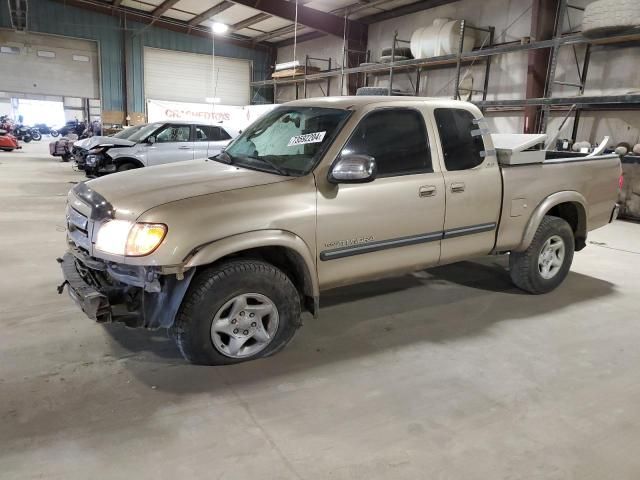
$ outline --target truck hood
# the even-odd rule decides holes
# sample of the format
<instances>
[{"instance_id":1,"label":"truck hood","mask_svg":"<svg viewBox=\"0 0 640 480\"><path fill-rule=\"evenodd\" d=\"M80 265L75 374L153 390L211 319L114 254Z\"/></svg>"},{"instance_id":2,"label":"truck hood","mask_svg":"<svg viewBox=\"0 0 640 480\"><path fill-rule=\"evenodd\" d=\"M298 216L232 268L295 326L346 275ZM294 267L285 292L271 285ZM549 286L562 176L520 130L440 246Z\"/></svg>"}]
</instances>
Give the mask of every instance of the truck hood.
<instances>
[{"instance_id":1,"label":"truck hood","mask_svg":"<svg viewBox=\"0 0 640 480\"><path fill-rule=\"evenodd\" d=\"M137 143L127 140L113 137L103 136L94 136L74 142L74 146L88 150L92 149L100 145L109 145L125 147L130 147L135 145Z\"/></svg>"},{"instance_id":2,"label":"truck hood","mask_svg":"<svg viewBox=\"0 0 640 480\"><path fill-rule=\"evenodd\" d=\"M251 170L210 160L193 160L151 167L147 167L110 175L86 182L87 187L101 195L115 209L116 217L133 221L148 209L164 204L188 198L250 187L287 181L294 178L259 171Z\"/></svg>"}]
</instances>

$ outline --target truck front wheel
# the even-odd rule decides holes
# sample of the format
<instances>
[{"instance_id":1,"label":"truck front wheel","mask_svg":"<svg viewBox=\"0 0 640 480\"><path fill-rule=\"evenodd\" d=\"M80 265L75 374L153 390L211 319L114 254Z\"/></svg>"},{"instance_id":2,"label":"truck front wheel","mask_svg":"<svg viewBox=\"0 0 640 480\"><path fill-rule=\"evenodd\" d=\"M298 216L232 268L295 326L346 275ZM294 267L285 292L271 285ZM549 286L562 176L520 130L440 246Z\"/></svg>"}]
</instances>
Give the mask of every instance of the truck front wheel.
<instances>
[{"instance_id":1,"label":"truck front wheel","mask_svg":"<svg viewBox=\"0 0 640 480\"><path fill-rule=\"evenodd\" d=\"M510 273L513 283L521 289L533 294L540 294L550 292L562 283L568 273L571 266L574 252L574 236L570 225L563 219L551 216L545 216L540 224L528 249L523 252L511 252L510 257Z\"/></svg>"},{"instance_id":2,"label":"truck front wheel","mask_svg":"<svg viewBox=\"0 0 640 480\"><path fill-rule=\"evenodd\" d=\"M226 262L206 269L196 276L186 295L176 320L173 331L177 345L184 358L194 364L211 365L231 364L263 357L276 353L290 341L301 323L301 306L299 294L292 282L282 271L270 264L259 260L238 259Z\"/></svg>"}]
</instances>

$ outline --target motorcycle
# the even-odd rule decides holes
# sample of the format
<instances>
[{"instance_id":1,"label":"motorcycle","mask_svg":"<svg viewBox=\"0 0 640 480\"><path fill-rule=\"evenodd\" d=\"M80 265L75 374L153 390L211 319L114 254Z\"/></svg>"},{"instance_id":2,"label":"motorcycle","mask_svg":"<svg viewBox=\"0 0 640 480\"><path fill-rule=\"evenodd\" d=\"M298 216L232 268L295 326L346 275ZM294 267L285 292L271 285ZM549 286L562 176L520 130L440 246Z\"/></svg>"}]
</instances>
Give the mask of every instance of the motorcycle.
<instances>
[{"instance_id":1,"label":"motorcycle","mask_svg":"<svg viewBox=\"0 0 640 480\"><path fill-rule=\"evenodd\" d=\"M59 132L54 128L47 126L49 125L43 124L37 124L33 127L39 131L39 133L44 135L47 134L53 137L57 137L59 136Z\"/></svg>"},{"instance_id":2,"label":"motorcycle","mask_svg":"<svg viewBox=\"0 0 640 480\"><path fill-rule=\"evenodd\" d=\"M76 121L68 121L65 126L61 127L58 131L60 135L65 136L69 134L75 134L79 136L77 137L81 137L86 129L86 125L82 122Z\"/></svg>"},{"instance_id":3,"label":"motorcycle","mask_svg":"<svg viewBox=\"0 0 640 480\"><path fill-rule=\"evenodd\" d=\"M23 125L15 125L12 132L13 136L22 141L28 143L35 139L32 133L32 129ZM38 136L37 141L42 137L38 131Z\"/></svg>"},{"instance_id":4,"label":"motorcycle","mask_svg":"<svg viewBox=\"0 0 640 480\"><path fill-rule=\"evenodd\" d=\"M28 128L33 140L38 141L42 139L42 135L39 129L31 127L26 127Z\"/></svg>"},{"instance_id":5,"label":"motorcycle","mask_svg":"<svg viewBox=\"0 0 640 480\"><path fill-rule=\"evenodd\" d=\"M6 130L0 128L0 150L10 152L16 149L20 149L20 147L17 139Z\"/></svg>"}]
</instances>

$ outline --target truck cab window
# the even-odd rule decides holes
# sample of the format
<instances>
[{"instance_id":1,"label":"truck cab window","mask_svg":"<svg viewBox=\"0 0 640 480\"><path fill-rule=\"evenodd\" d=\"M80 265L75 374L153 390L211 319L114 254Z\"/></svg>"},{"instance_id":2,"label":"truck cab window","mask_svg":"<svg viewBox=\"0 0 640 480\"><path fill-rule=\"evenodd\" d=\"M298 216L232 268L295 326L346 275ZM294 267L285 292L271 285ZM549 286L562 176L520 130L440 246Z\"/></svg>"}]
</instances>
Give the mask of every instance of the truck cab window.
<instances>
[{"instance_id":1,"label":"truck cab window","mask_svg":"<svg viewBox=\"0 0 640 480\"><path fill-rule=\"evenodd\" d=\"M470 169L480 165L483 161L484 144L481 135L476 131L480 128L474 122L474 117L471 112L463 109L440 108L433 110L440 136L444 157L445 168L449 171L456 171Z\"/></svg>"},{"instance_id":2,"label":"truck cab window","mask_svg":"<svg viewBox=\"0 0 640 480\"><path fill-rule=\"evenodd\" d=\"M422 114L415 110L409 109L382 109L368 114L359 124L342 151L343 154L365 154L375 158L378 172L378 176L390 176L432 172L432 167L428 139Z\"/></svg>"}]
</instances>

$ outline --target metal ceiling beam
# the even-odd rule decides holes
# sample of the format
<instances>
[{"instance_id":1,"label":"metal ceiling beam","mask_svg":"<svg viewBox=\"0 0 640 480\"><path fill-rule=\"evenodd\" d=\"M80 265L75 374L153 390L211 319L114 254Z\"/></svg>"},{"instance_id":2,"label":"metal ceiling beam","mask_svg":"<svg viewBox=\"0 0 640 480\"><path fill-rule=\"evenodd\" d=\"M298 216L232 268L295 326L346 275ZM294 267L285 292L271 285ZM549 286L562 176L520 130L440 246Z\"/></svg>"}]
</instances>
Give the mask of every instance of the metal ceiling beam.
<instances>
[{"instance_id":1,"label":"metal ceiling beam","mask_svg":"<svg viewBox=\"0 0 640 480\"><path fill-rule=\"evenodd\" d=\"M230 26L230 29L233 31L242 30L240 29L246 28L250 26L265 20L271 18L271 15L264 13L260 13L255 15Z\"/></svg>"},{"instance_id":2,"label":"metal ceiling beam","mask_svg":"<svg viewBox=\"0 0 640 480\"><path fill-rule=\"evenodd\" d=\"M460 0L422 0L417 2L401 6L397 8L366 16L358 20L366 24L371 24L398 17L437 7L455 2Z\"/></svg>"},{"instance_id":3,"label":"metal ceiling beam","mask_svg":"<svg viewBox=\"0 0 640 480\"><path fill-rule=\"evenodd\" d=\"M316 31L297 36L297 43L299 43L319 38L326 36L326 34ZM275 48L279 48L291 45L295 42L293 38L288 38L281 41L273 44Z\"/></svg>"},{"instance_id":4,"label":"metal ceiling beam","mask_svg":"<svg viewBox=\"0 0 640 480\"><path fill-rule=\"evenodd\" d=\"M233 3L229 1L223 1L198 15L193 18L187 22L189 26L194 26L198 25L204 21L224 11L233 6Z\"/></svg>"},{"instance_id":5,"label":"metal ceiling beam","mask_svg":"<svg viewBox=\"0 0 640 480\"><path fill-rule=\"evenodd\" d=\"M113 0L112 5L112 7L117 8L121 6L122 0Z\"/></svg>"},{"instance_id":6,"label":"metal ceiling beam","mask_svg":"<svg viewBox=\"0 0 640 480\"><path fill-rule=\"evenodd\" d=\"M255 15L230 26L231 31L237 31L263 21L267 19L272 18L272 16L266 13L262 13ZM309 3L314 0L299 0L299 5L303 5Z\"/></svg>"},{"instance_id":7,"label":"metal ceiling beam","mask_svg":"<svg viewBox=\"0 0 640 480\"><path fill-rule=\"evenodd\" d=\"M419 11L455 2L460 0L423 0L418 2L402 6L398 8L359 18L358 22L369 24L418 12ZM392 0L360 0L357 3L331 11L331 13L344 15L347 10L350 15L364 9L380 7ZM308 34L298 37L298 42L308 40L320 38L316 31ZM294 40L290 38L277 43L278 48L284 46L293 44ZM291 25L287 30L278 32L279 36L293 32L293 28ZM277 35L263 36L255 37L256 40L264 41Z\"/></svg>"},{"instance_id":8,"label":"metal ceiling beam","mask_svg":"<svg viewBox=\"0 0 640 480\"><path fill-rule=\"evenodd\" d=\"M313 9L302 5L298 5L298 23L334 36L342 37L344 29L344 19L332 14ZM294 22L296 17L296 3L283 0L232 0L234 3L256 9L269 14L275 16ZM367 33L367 26L357 21L347 21L347 35L351 38L360 38Z\"/></svg>"},{"instance_id":9,"label":"metal ceiling beam","mask_svg":"<svg viewBox=\"0 0 640 480\"><path fill-rule=\"evenodd\" d=\"M200 37L211 38L211 33L209 29L197 28L183 21L162 17L155 19L150 13L127 7L122 6L115 8L110 4L105 2L94 0L53 0L64 5L92 11L92 12L122 18L140 23L146 25L153 24L157 27L182 33L189 33ZM255 43L252 39L235 38L227 37L220 37L218 41L240 46L245 48L250 47L271 51L274 48L268 44Z\"/></svg>"},{"instance_id":10,"label":"metal ceiling beam","mask_svg":"<svg viewBox=\"0 0 640 480\"><path fill-rule=\"evenodd\" d=\"M160 4L152 11L152 15L155 17L159 17L161 16L170 9L177 3L181 0L165 0Z\"/></svg>"}]
</instances>

